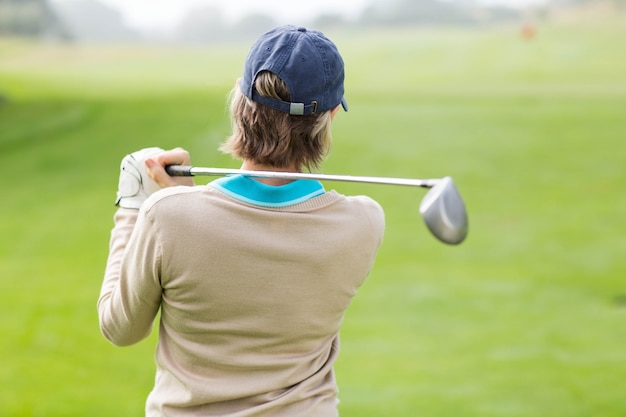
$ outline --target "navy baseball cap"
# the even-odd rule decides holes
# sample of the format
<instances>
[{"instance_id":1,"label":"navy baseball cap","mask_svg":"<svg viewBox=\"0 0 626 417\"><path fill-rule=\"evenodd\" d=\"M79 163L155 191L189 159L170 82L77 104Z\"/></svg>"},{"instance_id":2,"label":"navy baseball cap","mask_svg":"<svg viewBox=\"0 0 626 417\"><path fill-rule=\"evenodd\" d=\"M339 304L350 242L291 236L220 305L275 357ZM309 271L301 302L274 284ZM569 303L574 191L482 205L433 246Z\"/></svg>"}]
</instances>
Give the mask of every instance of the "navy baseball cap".
<instances>
[{"instance_id":1,"label":"navy baseball cap","mask_svg":"<svg viewBox=\"0 0 626 417\"><path fill-rule=\"evenodd\" d=\"M331 110L341 103L345 111L349 108L344 97L344 62L335 44L318 31L290 25L278 27L262 35L251 48L245 62L243 76L240 81L240 87L244 95L255 102L292 115L306 115ZM270 71L282 79L289 89L291 102L284 101L261 95L257 92L254 86L255 79L261 71Z\"/></svg>"}]
</instances>

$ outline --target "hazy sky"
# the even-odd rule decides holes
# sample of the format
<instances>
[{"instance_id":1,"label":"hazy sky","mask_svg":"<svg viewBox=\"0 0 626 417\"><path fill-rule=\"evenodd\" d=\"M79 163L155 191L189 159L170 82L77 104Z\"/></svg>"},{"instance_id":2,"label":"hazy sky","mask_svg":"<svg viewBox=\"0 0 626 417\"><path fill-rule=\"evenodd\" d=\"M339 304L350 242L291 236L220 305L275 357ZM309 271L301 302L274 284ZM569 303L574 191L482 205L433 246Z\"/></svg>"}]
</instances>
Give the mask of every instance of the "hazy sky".
<instances>
[{"instance_id":1,"label":"hazy sky","mask_svg":"<svg viewBox=\"0 0 626 417\"><path fill-rule=\"evenodd\" d=\"M147 29L166 29L174 27L186 14L191 8L209 5L217 6L224 13L225 17L235 20L240 16L254 12L263 12L268 15L273 16L281 23L292 23L297 24L306 22L313 16L320 13L332 13L339 14L349 17L357 16L372 0L317 0L313 1L285 0L98 0L110 5L122 12L127 23L133 27ZM495 3L521 6L542 3L546 0L479 0L483 3ZM58 2L71 0L52 0Z\"/></svg>"}]
</instances>

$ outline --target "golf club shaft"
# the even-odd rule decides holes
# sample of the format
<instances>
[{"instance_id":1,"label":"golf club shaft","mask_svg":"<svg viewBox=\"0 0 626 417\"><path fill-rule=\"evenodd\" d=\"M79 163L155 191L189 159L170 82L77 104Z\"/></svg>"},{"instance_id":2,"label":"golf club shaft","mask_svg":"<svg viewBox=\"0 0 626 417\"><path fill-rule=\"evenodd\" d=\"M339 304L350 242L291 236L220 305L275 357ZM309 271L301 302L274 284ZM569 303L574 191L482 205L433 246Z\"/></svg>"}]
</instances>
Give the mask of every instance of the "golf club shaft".
<instances>
[{"instance_id":1,"label":"golf club shaft","mask_svg":"<svg viewBox=\"0 0 626 417\"><path fill-rule=\"evenodd\" d=\"M175 165L171 165L166 167L167 173L171 176L214 176L237 175L243 175L260 178L270 178L292 180L304 179L309 180L351 182L396 185L431 188L441 180L437 179L417 179L401 178L358 176L325 174L303 173L272 171L260 171L220 168L210 168Z\"/></svg>"}]
</instances>

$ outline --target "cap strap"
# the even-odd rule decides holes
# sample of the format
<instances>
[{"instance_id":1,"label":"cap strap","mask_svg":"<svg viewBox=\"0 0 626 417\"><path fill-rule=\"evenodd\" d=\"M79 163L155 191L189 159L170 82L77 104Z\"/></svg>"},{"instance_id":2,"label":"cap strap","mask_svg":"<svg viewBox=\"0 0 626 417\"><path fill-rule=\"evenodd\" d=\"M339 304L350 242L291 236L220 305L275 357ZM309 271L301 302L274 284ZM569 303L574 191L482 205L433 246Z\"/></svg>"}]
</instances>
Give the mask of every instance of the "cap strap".
<instances>
[{"instance_id":1,"label":"cap strap","mask_svg":"<svg viewBox=\"0 0 626 417\"><path fill-rule=\"evenodd\" d=\"M274 109L293 115L308 115L317 112L318 102L313 100L310 104L288 102L261 95L253 87L252 92L252 100L256 102Z\"/></svg>"}]
</instances>

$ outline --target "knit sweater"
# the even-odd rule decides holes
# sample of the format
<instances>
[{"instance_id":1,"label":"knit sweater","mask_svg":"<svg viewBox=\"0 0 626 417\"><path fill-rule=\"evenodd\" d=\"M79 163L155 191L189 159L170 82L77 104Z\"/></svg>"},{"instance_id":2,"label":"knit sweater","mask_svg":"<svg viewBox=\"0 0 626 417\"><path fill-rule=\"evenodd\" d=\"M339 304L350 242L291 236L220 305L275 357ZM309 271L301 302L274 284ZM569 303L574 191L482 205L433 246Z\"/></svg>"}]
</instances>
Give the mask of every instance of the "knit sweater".
<instances>
[{"instance_id":1,"label":"knit sweater","mask_svg":"<svg viewBox=\"0 0 626 417\"><path fill-rule=\"evenodd\" d=\"M348 306L371 269L384 232L384 215L380 206L370 198L362 196L348 197L333 191L326 192L320 183L312 181L295 181L284 186L268 186L246 177L236 176L214 181L205 186L167 188L152 195L139 210L121 208L115 213L108 260L98 306L101 331L108 340L119 346L134 344L147 337L160 310L155 385L146 402L146 416L336 416L338 399L333 366L339 351L339 331Z\"/></svg>"}]
</instances>

